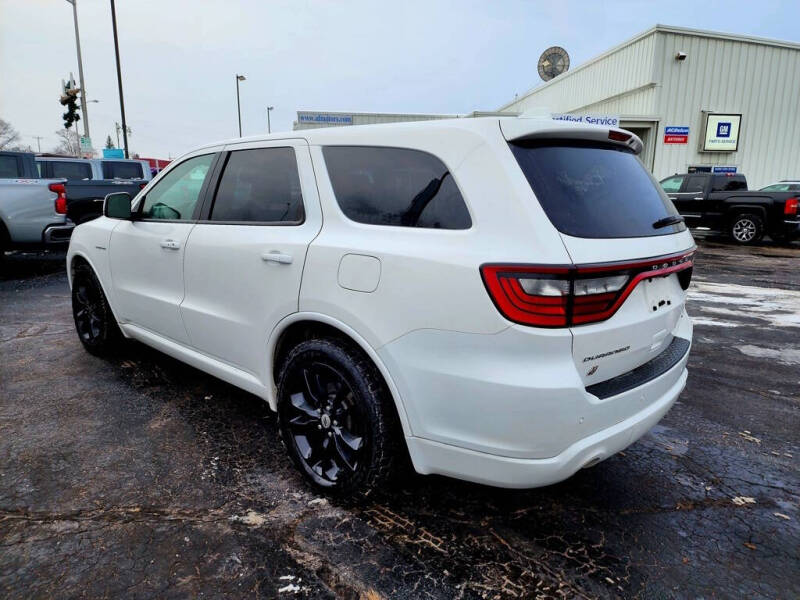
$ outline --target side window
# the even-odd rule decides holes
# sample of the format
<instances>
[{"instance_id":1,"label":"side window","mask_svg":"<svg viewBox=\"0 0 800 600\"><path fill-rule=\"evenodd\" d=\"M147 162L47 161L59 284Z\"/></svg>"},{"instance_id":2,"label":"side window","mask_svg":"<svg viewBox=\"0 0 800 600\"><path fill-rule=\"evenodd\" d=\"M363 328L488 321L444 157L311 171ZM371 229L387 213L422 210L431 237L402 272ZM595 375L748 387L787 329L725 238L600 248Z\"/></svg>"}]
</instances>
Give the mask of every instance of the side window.
<instances>
[{"instance_id":1,"label":"side window","mask_svg":"<svg viewBox=\"0 0 800 600\"><path fill-rule=\"evenodd\" d=\"M18 165L18 160L16 156L2 155L4 156L0 156L0 178L16 178L20 176L20 171Z\"/></svg>"},{"instance_id":2,"label":"side window","mask_svg":"<svg viewBox=\"0 0 800 600\"><path fill-rule=\"evenodd\" d=\"M70 161L51 161L52 178L63 178L69 180L76 180L91 179L92 177L90 164L86 162Z\"/></svg>"},{"instance_id":3,"label":"side window","mask_svg":"<svg viewBox=\"0 0 800 600\"><path fill-rule=\"evenodd\" d=\"M679 191L684 178L683 176L673 176L662 181L661 185L665 192L669 192L676 193Z\"/></svg>"},{"instance_id":4,"label":"side window","mask_svg":"<svg viewBox=\"0 0 800 600\"><path fill-rule=\"evenodd\" d=\"M300 223L304 217L301 188L294 149L290 147L275 147L233 151L229 156L223 171L209 219L213 221L275 223L281 222Z\"/></svg>"},{"instance_id":5,"label":"side window","mask_svg":"<svg viewBox=\"0 0 800 600\"><path fill-rule=\"evenodd\" d=\"M746 181L741 177L731 177L718 175L713 177L712 192L728 191L747 190Z\"/></svg>"},{"instance_id":6,"label":"side window","mask_svg":"<svg viewBox=\"0 0 800 600\"><path fill-rule=\"evenodd\" d=\"M133 161L103 161L102 166L104 179L139 179L144 177L144 175L141 163Z\"/></svg>"},{"instance_id":7,"label":"side window","mask_svg":"<svg viewBox=\"0 0 800 600\"><path fill-rule=\"evenodd\" d=\"M191 220L205 180L215 155L209 154L191 158L176 166L162 178L160 182L149 191L144 199L141 215L142 219L171 220Z\"/></svg>"},{"instance_id":8,"label":"side window","mask_svg":"<svg viewBox=\"0 0 800 600\"><path fill-rule=\"evenodd\" d=\"M687 193L692 192L701 193L704 191L706 178L705 176L689 176L687 180L685 188L683 191Z\"/></svg>"},{"instance_id":9,"label":"side window","mask_svg":"<svg viewBox=\"0 0 800 600\"><path fill-rule=\"evenodd\" d=\"M337 203L348 218L364 224L447 229L467 229L471 227L471 219L463 198L448 169L438 158L426 152L408 149L381 147L329 146L322 149Z\"/></svg>"}]
</instances>

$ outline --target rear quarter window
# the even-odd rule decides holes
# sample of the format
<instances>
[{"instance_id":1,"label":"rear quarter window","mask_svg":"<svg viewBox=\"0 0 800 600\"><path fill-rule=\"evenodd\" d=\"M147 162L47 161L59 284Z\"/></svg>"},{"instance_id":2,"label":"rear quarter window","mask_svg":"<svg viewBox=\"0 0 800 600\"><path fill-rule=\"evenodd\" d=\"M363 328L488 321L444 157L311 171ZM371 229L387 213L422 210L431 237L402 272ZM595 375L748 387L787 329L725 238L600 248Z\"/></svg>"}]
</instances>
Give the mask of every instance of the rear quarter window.
<instances>
[{"instance_id":1,"label":"rear quarter window","mask_svg":"<svg viewBox=\"0 0 800 600\"><path fill-rule=\"evenodd\" d=\"M142 179L144 175L142 164L137 162L109 161L102 162L103 176L106 179Z\"/></svg>"},{"instance_id":2,"label":"rear quarter window","mask_svg":"<svg viewBox=\"0 0 800 600\"><path fill-rule=\"evenodd\" d=\"M510 148L549 219L561 233L581 238L612 238L641 237L671 234L686 229L682 223L655 229L653 224L663 218L678 214L665 192L633 153L612 144L557 141L511 142Z\"/></svg>"},{"instance_id":3,"label":"rear quarter window","mask_svg":"<svg viewBox=\"0 0 800 600\"><path fill-rule=\"evenodd\" d=\"M327 146L322 149L336 200L346 216L356 222L375 225L460 230L471 228L472 222L462 195L448 169L440 159L426 152L404 148L352 146Z\"/></svg>"}]
</instances>

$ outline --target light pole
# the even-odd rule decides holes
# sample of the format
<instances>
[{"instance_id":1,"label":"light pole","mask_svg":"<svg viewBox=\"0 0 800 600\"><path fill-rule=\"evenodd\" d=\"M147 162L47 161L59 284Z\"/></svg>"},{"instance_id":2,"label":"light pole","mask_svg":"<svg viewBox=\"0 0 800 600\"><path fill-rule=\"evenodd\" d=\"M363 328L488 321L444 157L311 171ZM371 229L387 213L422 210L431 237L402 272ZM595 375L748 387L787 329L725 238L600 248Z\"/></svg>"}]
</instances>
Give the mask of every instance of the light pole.
<instances>
[{"instance_id":1,"label":"light pole","mask_svg":"<svg viewBox=\"0 0 800 600\"><path fill-rule=\"evenodd\" d=\"M74 23L77 53L79 75L81 95L81 110L84 123L84 135L88 138L90 137L88 117L88 111L86 97L86 92L82 64L81 49L79 35L76 0L65 0L73 6Z\"/></svg>"},{"instance_id":2,"label":"light pole","mask_svg":"<svg viewBox=\"0 0 800 600\"><path fill-rule=\"evenodd\" d=\"M122 129L124 145L124 157L129 159L128 142L127 138L128 130L126 123L124 104L122 81L118 43L118 39L116 23L115 0L110 0L112 17L112 23L115 51L117 73L122 125Z\"/></svg>"},{"instance_id":3,"label":"light pole","mask_svg":"<svg viewBox=\"0 0 800 600\"><path fill-rule=\"evenodd\" d=\"M271 133L270 113L274 108L274 106L268 106L266 110L267 110L268 130L268 134Z\"/></svg>"},{"instance_id":4,"label":"light pole","mask_svg":"<svg viewBox=\"0 0 800 600\"><path fill-rule=\"evenodd\" d=\"M240 107L240 102L239 81L245 81L246 79L245 75L236 74L236 80L237 102L238 123L239 129L239 137L242 137L241 112Z\"/></svg>"}]
</instances>

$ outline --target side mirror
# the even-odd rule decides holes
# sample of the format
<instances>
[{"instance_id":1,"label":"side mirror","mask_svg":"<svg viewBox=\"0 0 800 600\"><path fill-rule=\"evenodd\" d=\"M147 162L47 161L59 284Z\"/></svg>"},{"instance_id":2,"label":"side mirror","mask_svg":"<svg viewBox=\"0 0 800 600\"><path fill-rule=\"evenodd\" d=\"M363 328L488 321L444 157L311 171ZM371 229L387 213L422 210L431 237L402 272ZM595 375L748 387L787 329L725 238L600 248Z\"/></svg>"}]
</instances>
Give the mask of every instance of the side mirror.
<instances>
[{"instance_id":1,"label":"side mirror","mask_svg":"<svg viewBox=\"0 0 800 600\"><path fill-rule=\"evenodd\" d=\"M105 196L103 211L104 216L116 219L131 220L131 195L126 192L117 192Z\"/></svg>"}]
</instances>

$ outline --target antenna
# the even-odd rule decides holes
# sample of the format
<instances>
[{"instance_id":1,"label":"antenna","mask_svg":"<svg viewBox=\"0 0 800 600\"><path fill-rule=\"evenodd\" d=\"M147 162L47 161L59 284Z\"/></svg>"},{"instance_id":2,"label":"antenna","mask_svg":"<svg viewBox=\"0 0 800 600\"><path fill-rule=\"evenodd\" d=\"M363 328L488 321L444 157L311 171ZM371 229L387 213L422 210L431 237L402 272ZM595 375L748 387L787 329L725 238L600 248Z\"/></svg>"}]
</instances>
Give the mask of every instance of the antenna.
<instances>
[{"instance_id":1,"label":"antenna","mask_svg":"<svg viewBox=\"0 0 800 600\"><path fill-rule=\"evenodd\" d=\"M549 81L568 70L570 65L569 55L564 48L557 46L553 46L545 50L540 57L537 65L538 73L543 81Z\"/></svg>"}]
</instances>

